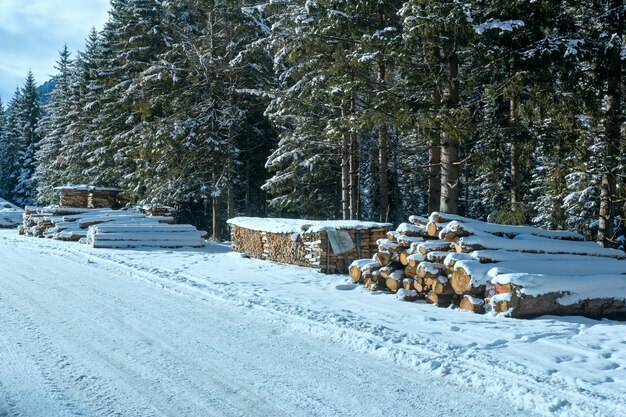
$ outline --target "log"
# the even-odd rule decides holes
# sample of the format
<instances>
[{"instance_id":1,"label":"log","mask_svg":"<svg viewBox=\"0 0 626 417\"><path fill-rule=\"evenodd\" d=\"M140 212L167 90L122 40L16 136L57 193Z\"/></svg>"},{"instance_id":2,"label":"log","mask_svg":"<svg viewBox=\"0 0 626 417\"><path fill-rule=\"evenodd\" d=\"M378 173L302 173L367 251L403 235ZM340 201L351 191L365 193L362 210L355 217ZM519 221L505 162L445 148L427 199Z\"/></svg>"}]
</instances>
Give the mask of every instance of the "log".
<instances>
[{"instance_id":1,"label":"log","mask_svg":"<svg viewBox=\"0 0 626 417\"><path fill-rule=\"evenodd\" d=\"M385 285L392 293L396 293L399 289L403 288L403 278L402 271L396 271L389 275L389 276L385 281Z\"/></svg>"},{"instance_id":2,"label":"log","mask_svg":"<svg viewBox=\"0 0 626 417\"><path fill-rule=\"evenodd\" d=\"M430 252L439 251L446 251L450 249L450 242L443 240L434 240L432 241L428 241L418 244L418 251L425 256Z\"/></svg>"},{"instance_id":3,"label":"log","mask_svg":"<svg viewBox=\"0 0 626 417\"><path fill-rule=\"evenodd\" d=\"M441 276L434 280L434 281L431 285L431 291L432 291L439 295L446 294L450 294L451 296L454 292L450 285L447 276Z\"/></svg>"},{"instance_id":4,"label":"log","mask_svg":"<svg viewBox=\"0 0 626 417\"><path fill-rule=\"evenodd\" d=\"M626 262L608 258L587 257L583 260L551 260L535 261L523 260L495 263L481 263L475 260L471 261L460 261L456 263L451 278L451 286L457 294L484 294L487 282L499 274L513 272L571 277L578 276L589 276L601 274L626 274Z\"/></svg>"},{"instance_id":5,"label":"log","mask_svg":"<svg viewBox=\"0 0 626 417\"><path fill-rule=\"evenodd\" d=\"M472 295L464 295L461 299L460 303L459 308L463 310L468 311L479 314L483 314L485 310L484 309L485 302L483 299L471 296Z\"/></svg>"},{"instance_id":6,"label":"log","mask_svg":"<svg viewBox=\"0 0 626 417\"><path fill-rule=\"evenodd\" d=\"M430 262L444 264L445 260L449 254L454 252L444 251L432 251L434 252L429 252L426 256L427 260Z\"/></svg>"},{"instance_id":7,"label":"log","mask_svg":"<svg viewBox=\"0 0 626 417\"><path fill-rule=\"evenodd\" d=\"M445 271L445 265L441 264L424 261L417 266L417 275L422 278L437 278L441 275L444 275Z\"/></svg>"},{"instance_id":8,"label":"log","mask_svg":"<svg viewBox=\"0 0 626 417\"><path fill-rule=\"evenodd\" d=\"M427 225L428 221L428 217L421 216L417 215L411 215L409 218L409 222L415 225L422 226L423 226Z\"/></svg>"},{"instance_id":9,"label":"log","mask_svg":"<svg viewBox=\"0 0 626 417\"><path fill-rule=\"evenodd\" d=\"M446 224L439 223L433 222L429 222L427 225L427 232L429 236L435 238L439 238L438 236L445 226Z\"/></svg>"},{"instance_id":10,"label":"log","mask_svg":"<svg viewBox=\"0 0 626 417\"><path fill-rule=\"evenodd\" d=\"M409 223L401 223L396 230L399 234L407 236L420 237L428 237L427 227L423 226L420 226Z\"/></svg>"},{"instance_id":11,"label":"log","mask_svg":"<svg viewBox=\"0 0 626 417\"><path fill-rule=\"evenodd\" d=\"M390 264L393 260L393 258L392 254L388 251L378 251L374 257L374 260L380 264L384 266L386 266Z\"/></svg>"},{"instance_id":12,"label":"log","mask_svg":"<svg viewBox=\"0 0 626 417\"><path fill-rule=\"evenodd\" d=\"M418 265L426 259L424 255L420 253L415 253L417 254L410 255L407 257L408 263L408 265L417 268Z\"/></svg>"},{"instance_id":13,"label":"log","mask_svg":"<svg viewBox=\"0 0 626 417\"><path fill-rule=\"evenodd\" d=\"M361 260L357 260L352 263L349 268L349 275L354 282L360 282L363 272L371 272L375 270L380 269L382 265L370 259L363 259Z\"/></svg>"},{"instance_id":14,"label":"log","mask_svg":"<svg viewBox=\"0 0 626 417\"><path fill-rule=\"evenodd\" d=\"M574 232L568 231L564 231L546 230L529 226L516 226L488 223L470 219L465 219L462 221L451 221L444 226L439 234L440 238L451 241L458 237L463 237L473 235L493 235L506 238L513 238L520 235L529 235L549 239L575 241L585 241L584 236Z\"/></svg>"},{"instance_id":15,"label":"log","mask_svg":"<svg viewBox=\"0 0 626 417\"><path fill-rule=\"evenodd\" d=\"M426 301L431 304L434 304L440 307L446 307L452 305L453 295L449 294L437 294L431 290L426 296Z\"/></svg>"},{"instance_id":16,"label":"log","mask_svg":"<svg viewBox=\"0 0 626 417\"><path fill-rule=\"evenodd\" d=\"M567 276L569 277L517 273L499 275L492 280L496 288L496 295L490 298L490 302L495 312L509 315L516 318L529 318L544 315L580 315L593 318L626 318L626 280L624 275Z\"/></svg>"},{"instance_id":17,"label":"log","mask_svg":"<svg viewBox=\"0 0 626 417\"><path fill-rule=\"evenodd\" d=\"M412 278L404 278L402 282L403 286L404 289L408 291L412 291L415 289L414 284L414 279Z\"/></svg>"},{"instance_id":18,"label":"log","mask_svg":"<svg viewBox=\"0 0 626 417\"><path fill-rule=\"evenodd\" d=\"M557 240L526 235L520 235L512 239L503 238L495 236L476 236L462 237L457 243L452 243L457 252L464 253L487 249L500 249L512 251L534 253L567 254L571 254L612 258L617 259L626 259L626 255L623 251L615 249L604 248L593 242L581 242L575 241Z\"/></svg>"},{"instance_id":19,"label":"log","mask_svg":"<svg viewBox=\"0 0 626 417\"><path fill-rule=\"evenodd\" d=\"M404 269L404 274L406 277L415 278L417 275L417 267L415 266L407 265Z\"/></svg>"},{"instance_id":20,"label":"log","mask_svg":"<svg viewBox=\"0 0 626 417\"><path fill-rule=\"evenodd\" d=\"M405 266L409 264L409 261L408 256L410 256L412 254L406 249L399 253L399 260L401 264Z\"/></svg>"}]
</instances>

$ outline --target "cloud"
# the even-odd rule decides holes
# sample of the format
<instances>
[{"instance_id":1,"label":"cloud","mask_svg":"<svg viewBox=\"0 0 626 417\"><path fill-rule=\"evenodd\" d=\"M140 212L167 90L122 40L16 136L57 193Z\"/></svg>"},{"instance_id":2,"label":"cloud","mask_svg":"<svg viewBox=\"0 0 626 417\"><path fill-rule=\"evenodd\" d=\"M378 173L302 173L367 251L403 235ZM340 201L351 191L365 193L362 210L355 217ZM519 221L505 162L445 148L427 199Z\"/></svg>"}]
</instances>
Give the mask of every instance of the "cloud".
<instances>
[{"instance_id":1,"label":"cloud","mask_svg":"<svg viewBox=\"0 0 626 417\"><path fill-rule=\"evenodd\" d=\"M0 0L0 95L5 103L9 100L17 85L21 85L29 69L32 69L36 79L40 84L46 81L55 73L54 65L64 44L74 53L84 48L84 41L92 27L101 29L107 18L107 12L110 0Z\"/></svg>"}]
</instances>

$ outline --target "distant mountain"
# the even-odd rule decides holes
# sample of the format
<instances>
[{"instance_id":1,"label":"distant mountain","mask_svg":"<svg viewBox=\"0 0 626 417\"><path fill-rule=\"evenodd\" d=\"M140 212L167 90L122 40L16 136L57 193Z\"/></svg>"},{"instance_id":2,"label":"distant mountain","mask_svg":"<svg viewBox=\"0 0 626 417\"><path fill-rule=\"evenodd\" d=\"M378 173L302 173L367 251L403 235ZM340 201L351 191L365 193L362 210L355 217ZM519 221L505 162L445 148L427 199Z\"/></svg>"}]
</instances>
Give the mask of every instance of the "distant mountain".
<instances>
[{"instance_id":1,"label":"distant mountain","mask_svg":"<svg viewBox=\"0 0 626 417\"><path fill-rule=\"evenodd\" d=\"M49 94L53 91L56 85L56 79L52 78L37 88L37 92L41 103L42 105L46 104L49 98Z\"/></svg>"}]
</instances>

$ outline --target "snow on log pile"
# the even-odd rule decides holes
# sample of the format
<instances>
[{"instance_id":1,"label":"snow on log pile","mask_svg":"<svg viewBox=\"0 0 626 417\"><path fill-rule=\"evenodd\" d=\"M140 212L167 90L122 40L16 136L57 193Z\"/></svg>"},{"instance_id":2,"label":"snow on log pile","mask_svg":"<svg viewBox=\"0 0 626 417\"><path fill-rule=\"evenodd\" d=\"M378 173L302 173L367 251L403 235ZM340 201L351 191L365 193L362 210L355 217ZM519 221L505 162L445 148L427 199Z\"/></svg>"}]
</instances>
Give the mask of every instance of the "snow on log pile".
<instances>
[{"instance_id":1,"label":"snow on log pile","mask_svg":"<svg viewBox=\"0 0 626 417\"><path fill-rule=\"evenodd\" d=\"M172 248L185 247L201 247L205 245L203 237L206 233L197 230L192 225L174 225L174 217L150 215L138 208L127 208L119 210L107 209L91 209L51 206L53 207L25 207L22 224L18 228L18 233L26 236L48 238L64 241L87 243L96 248L121 248L154 247Z\"/></svg>"},{"instance_id":2,"label":"snow on log pile","mask_svg":"<svg viewBox=\"0 0 626 417\"><path fill-rule=\"evenodd\" d=\"M22 220L22 214L23 210L17 206L1 198L0 199L0 228L14 228L21 224Z\"/></svg>"},{"instance_id":3,"label":"snow on log pile","mask_svg":"<svg viewBox=\"0 0 626 417\"><path fill-rule=\"evenodd\" d=\"M378 251L377 241L385 235L385 231L392 225L385 223L380 223L353 221L315 221L305 220L239 217L228 220L231 230L232 250L250 257L284 263L316 268L324 273L345 273L353 260L371 256Z\"/></svg>"},{"instance_id":4,"label":"snow on log pile","mask_svg":"<svg viewBox=\"0 0 626 417\"><path fill-rule=\"evenodd\" d=\"M396 231L388 232L385 239L379 241L379 251L373 258L355 261L350 268L350 275L354 281L363 283L372 291L386 290L395 293L404 290L399 299L408 300L419 298L440 306L454 306L477 313L489 312L517 317L534 317L547 314L560 315L583 315L591 317L626 315L626 254L620 250L604 248L574 232L545 230L526 226L515 226L487 223L459 216L434 212L427 218L412 215L409 223L402 224Z\"/></svg>"}]
</instances>

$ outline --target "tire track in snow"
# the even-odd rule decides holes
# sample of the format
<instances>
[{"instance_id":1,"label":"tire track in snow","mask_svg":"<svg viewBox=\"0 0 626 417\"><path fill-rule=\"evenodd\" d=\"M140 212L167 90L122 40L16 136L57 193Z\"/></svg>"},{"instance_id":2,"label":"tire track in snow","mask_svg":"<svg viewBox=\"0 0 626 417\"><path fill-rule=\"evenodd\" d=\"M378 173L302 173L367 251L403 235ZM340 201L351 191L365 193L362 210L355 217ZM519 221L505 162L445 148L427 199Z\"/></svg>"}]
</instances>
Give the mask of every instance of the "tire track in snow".
<instances>
[{"instance_id":1,"label":"tire track in snow","mask_svg":"<svg viewBox=\"0 0 626 417\"><path fill-rule=\"evenodd\" d=\"M80 358L74 358L71 352L60 349L46 333L23 311L8 305L8 303L3 303L2 317L13 317L13 327L20 330L20 337L23 346L27 348L29 359L37 368L53 401L60 406L62 411L73 416L91 416L94 410L98 415L105 416L125 417L129 414L123 414L117 411L117 407L121 403L115 392L106 382L79 363ZM15 288L10 288L14 291L11 300L13 306L24 293ZM132 415L143 416L152 411L147 409L142 410L132 409ZM37 304L35 299L27 296L31 308Z\"/></svg>"}]
</instances>

